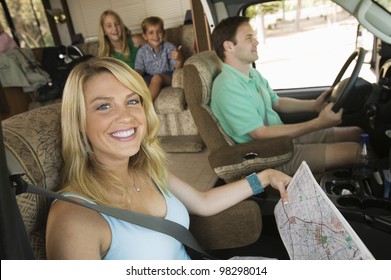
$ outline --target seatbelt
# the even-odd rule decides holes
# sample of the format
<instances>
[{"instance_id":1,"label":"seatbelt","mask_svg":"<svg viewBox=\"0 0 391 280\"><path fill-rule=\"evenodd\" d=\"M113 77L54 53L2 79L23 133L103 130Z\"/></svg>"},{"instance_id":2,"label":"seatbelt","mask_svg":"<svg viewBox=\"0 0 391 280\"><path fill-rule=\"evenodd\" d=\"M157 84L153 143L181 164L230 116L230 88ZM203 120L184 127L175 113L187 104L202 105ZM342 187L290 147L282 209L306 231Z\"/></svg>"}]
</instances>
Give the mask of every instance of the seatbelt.
<instances>
[{"instance_id":1,"label":"seatbelt","mask_svg":"<svg viewBox=\"0 0 391 280\"><path fill-rule=\"evenodd\" d=\"M265 101L262 90L261 91L261 86L257 84L258 86L258 91L261 98L263 102L264 108L264 126L269 126L269 122L267 113L267 109Z\"/></svg>"},{"instance_id":2,"label":"seatbelt","mask_svg":"<svg viewBox=\"0 0 391 280\"><path fill-rule=\"evenodd\" d=\"M99 212L130 223L160 232L173 237L189 248L200 254L203 259L217 259L212 257L204 251L189 230L183 226L173 221L149 215L111 207L88 203L89 202L78 202L58 193L28 183L22 179L22 175L24 175L24 171L19 162L11 152L6 148L6 153L7 165L11 176L10 177L16 188L16 194L25 193L30 193L48 197L54 199L61 200L91 209Z\"/></svg>"}]
</instances>

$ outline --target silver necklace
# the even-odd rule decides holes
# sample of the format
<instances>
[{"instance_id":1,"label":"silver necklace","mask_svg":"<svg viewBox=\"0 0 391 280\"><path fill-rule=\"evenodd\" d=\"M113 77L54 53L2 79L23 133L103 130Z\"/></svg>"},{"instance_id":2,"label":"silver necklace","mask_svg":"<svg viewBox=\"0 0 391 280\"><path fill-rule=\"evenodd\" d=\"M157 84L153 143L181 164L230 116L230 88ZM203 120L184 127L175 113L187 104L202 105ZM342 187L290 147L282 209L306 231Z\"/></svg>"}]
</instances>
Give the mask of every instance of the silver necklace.
<instances>
[{"instance_id":1,"label":"silver necklace","mask_svg":"<svg viewBox=\"0 0 391 280\"><path fill-rule=\"evenodd\" d=\"M132 172L133 174L133 187L135 188L136 192L140 192L141 190L141 186L140 188L137 184L136 186L136 182L135 177L136 177L134 171Z\"/></svg>"}]
</instances>

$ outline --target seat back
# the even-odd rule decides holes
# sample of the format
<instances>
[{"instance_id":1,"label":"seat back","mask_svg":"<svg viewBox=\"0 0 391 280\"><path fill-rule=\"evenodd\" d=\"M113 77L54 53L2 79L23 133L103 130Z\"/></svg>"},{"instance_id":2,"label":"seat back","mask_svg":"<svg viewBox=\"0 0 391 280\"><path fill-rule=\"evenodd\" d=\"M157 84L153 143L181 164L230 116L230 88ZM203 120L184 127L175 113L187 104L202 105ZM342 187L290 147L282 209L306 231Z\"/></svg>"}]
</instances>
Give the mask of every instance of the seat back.
<instances>
[{"instance_id":1,"label":"seat back","mask_svg":"<svg viewBox=\"0 0 391 280\"><path fill-rule=\"evenodd\" d=\"M167 28L165 31L165 40L172 43L173 44L177 47L182 44L182 48L181 51L184 61L196 53L195 49L195 45L194 28L192 24L187 24L189 25L181 25L177 27Z\"/></svg>"},{"instance_id":2,"label":"seat back","mask_svg":"<svg viewBox=\"0 0 391 280\"><path fill-rule=\"evenodd\" d=\"M44 188L52 190L58 187L61 183L60 172L63 165L61 154L61 134L60 115L61 105L57 103L48 106L42 107L13 116L3 121L2 122L4 141L4 145L7 150L13 154L23 168L25 173L24 178L27 182ZM25 193L17 196L17 201L24 224L32 245L36 259L46 259L45 246L45 233L47 217L51 201L45 197L40 196L33 194Z\"/></svg>"},{"instance_id":3,"label":"seat back","mask_svg":"<svg viewBox=\"0 0 391 280\"><path fill-rule=\"evenodd\" d=\"M225 146L231 146L235 144L233 140L224 132L209 106L211 97L211 93L213 81L220 72L221 72L222 62L215 53L214 51L204 51L189 58L186 62L184 68L184 89L187 102L200 135L211 153Z\"/></svg>"}]
</instances>

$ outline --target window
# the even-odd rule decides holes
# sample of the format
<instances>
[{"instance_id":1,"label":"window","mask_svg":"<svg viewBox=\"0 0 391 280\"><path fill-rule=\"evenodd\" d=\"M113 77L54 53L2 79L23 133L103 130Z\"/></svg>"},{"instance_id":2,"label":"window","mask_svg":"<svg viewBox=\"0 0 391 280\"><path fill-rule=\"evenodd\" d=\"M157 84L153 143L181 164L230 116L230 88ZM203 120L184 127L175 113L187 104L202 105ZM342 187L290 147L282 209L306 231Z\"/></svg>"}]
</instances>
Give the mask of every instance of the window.
<instances>
[{"instance_id":1,"label":"window","mask_svg":"<svg viewBox=\"0 0 391 280\"><path fill-rule=\"evenodd\" d=\"M3 6L0 15L0 19L6 30L11 36L9 25L6 20L5 14L3 9L7 9L10 15L12 23L15 29L14 30L21 47L27 47L32 48L41 47L54 46L54 41L50 30L45 11L41 0L6 0L2 2Z\"/></svg>"},{"instance_id":2,"label":"window","mask_svg":"<svg viewBox=\"0 0 391 280\"><path fill-rule=\"evenodd\" d=\"M372 0L375 2L379 4L384 8L390 12L391 14L391 0Z\"/></svg>"},{"instance_id":3,"label":"window","mask_svg":"<svg viewBox=\"0 0 391 280\"><path fill-rule=\"evenodd\" d=\"M359 43L364 47L371 48L373 42L365 43L356 42L358 27L358 23L356 19L331 1L311 0L284 0L249 6L245 11L246 15L252 18L251 23L257 31L259 44L258 51L259 58L255 66L269 81L272 88L278 89L323 86L330 86L344 63L356 48ZM370 82L375 82L375 75L370 68L370 64L364 64L360 75Z\"/></svg>"},{"instance_id":4,"label":"window","mask_svg":"<svg viewBox=\"0 0 391 280\"><path fill-rule=\"evenodd\" d=\"M0 5L0 23L6 33L7 32L11 37L12 35L10 28L8 26L5 16L3 9L2 9Z\"/></svg>"}]
</instances>

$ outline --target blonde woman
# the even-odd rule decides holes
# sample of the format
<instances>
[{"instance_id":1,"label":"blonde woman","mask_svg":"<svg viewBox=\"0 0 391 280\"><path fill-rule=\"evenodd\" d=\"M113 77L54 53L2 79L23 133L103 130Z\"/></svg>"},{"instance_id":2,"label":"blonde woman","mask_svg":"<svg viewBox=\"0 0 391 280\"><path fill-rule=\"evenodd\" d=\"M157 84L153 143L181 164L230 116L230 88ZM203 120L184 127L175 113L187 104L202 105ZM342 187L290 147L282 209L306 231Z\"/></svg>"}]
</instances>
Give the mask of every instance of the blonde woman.
<instances>
[{"instance_id":1,"label":"blonde woman","mask_svg":"<svg viewBox=\"0 0 391 280\"><path fill-rule=\"evenodd\" d=\"M189 213L202 216L213 215L261 191L263 187L271 186L279 190L283 200L288 201L285 189L291 178L283 173L270 169L252 175L252 180L245 179L216 188L206 192L200 192L167 171L166 157L157 139L159 123L150 95L142 77L120 60L108 57L96 57L78 65L72 70L64 89L62 105L62 151L65 164L64 169L65 180L61 192L75 200L111 206L167 219L189 228ZM55 201L50 209L47 226L46 237L47 255L49 259L190 259L182 243L170 236L120 220L108 216L77 205L62 201Z\"/></svg>"}]
</instances>

